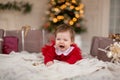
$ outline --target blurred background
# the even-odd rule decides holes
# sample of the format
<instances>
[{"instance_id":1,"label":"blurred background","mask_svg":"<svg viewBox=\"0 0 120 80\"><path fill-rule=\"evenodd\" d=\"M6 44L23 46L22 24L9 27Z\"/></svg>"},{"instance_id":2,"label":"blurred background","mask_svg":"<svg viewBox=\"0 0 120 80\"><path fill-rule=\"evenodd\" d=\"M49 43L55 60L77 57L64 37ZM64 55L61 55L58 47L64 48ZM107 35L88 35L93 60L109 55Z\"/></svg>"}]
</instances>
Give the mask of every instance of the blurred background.
<instances>
[{"instance_id":1,"label":"blurred background","mask_svg":"<svg viewBox=\"0 0 120 80\"><path fill-rule=\"evenodd\" d=\"M65 16L67 15L68 19L71 18L71 17L75 19L72 20L76 23L70 22L69 23L71 25L81 27L79 28L85 27L86 30L82 32L79 33L80 29L77 34L79 34L80 38L80 44L78 43L79 44L81 49L86 52L88 53L90 52L91 44L91 43L93 36L99 36L108 37L110 33L111 34L118 33L120 32L120 0L0 0L0 29L9 30L19 30L23 27L22 26L28 25L31 26L32 29L43 29L46 25L46 23L49 23L50 26L58 25L62 23L60 20L59 24L56 24L58 21L50 16L59 15L55 12L56 11L61 12L62 12L61 15L64 15L64 17L58 17L61 19L67 19ZM71 8L67 8L65 6L61 7L63 4L60 3L65 1L72 1L69 3L63 3L67 5L73 4L71 5L74 5L69 7ZM67 10L63 12L62 10L60 11L57 9L58 8L64 8L68 9ZM70 11L70 9L72 9L75 7L80 7L75 10ZM79 9L79 13L80 12L78 16L76 16L75 15ZM66 22L71 20L69 20L66 20L62 22L68 23L68 22ZM53 11L54 8L56 10L54 11ZM74 13L74 16L71 15ZM57 6L57 8L55 6L56 4ZM51 21L52 19L53 21L53 22ZM51 29L50 32L52 32ZM48 28L48 24L47 24L47 25ZM77 17L75 18L73 17ZM51 13L53 14L50 14ZM52 28L53 30L53 27Z\"/></svg>"}]
</instances>

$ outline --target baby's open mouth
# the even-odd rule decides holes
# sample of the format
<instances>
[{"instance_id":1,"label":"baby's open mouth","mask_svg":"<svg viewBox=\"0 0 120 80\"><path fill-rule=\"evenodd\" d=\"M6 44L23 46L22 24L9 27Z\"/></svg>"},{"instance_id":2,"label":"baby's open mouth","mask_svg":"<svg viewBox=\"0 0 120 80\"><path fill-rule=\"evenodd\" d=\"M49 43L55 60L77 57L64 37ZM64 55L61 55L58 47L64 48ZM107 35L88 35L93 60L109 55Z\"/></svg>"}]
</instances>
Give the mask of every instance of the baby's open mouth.
<instances>
[{"instance_id":1,"label":"baby's open mouth","mask_svg":"<svg viewBox=\"0 0 120 80\"><path fill-rule=\"evenodd\" d=\"M63 48L66 46L61 45L58 47Z\"/></svg>"}]
</instances>

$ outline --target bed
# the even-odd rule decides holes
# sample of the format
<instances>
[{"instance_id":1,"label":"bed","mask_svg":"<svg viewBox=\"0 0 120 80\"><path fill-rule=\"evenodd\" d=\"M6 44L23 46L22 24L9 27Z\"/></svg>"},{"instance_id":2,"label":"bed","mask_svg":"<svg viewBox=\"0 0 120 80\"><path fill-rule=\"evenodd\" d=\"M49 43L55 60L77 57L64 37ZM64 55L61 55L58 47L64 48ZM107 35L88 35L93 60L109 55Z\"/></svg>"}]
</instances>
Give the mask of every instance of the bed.
<instances>
[{"instance_id":1,"label":"bed","mask_svg":"<svg viewBox=\"0 0 120 80\"><path fill-rule=\"evenodd\" d=\"M21 49L21 45L20 45L19 49L20 48L18 52L15 52L13 51L8 54L5 54L1 53L0 56L0 80L120 80L120 64L116 64L106 61L101 60L95 57L91 56L92 55L84 52L83 53L82 51L83 59L72 65L62 62L55 60L55 63L51 66L48 67L44 65L43 61L44 57L43 57L41 52L39 48L42 47L43 39L44 37L42 36L42 39L38 34L37 38L33 38L35 39L31 41L29 34L28 36L25 40L25 50L23 50ZM19 32L13 31L9 31L8 30L7 35L13 35L18 34L16 35L20 38L18 39L21 40L21 37L18 36ZM41 36L42 34L38 31L31 31L30 34L33 35L33 34L35 35L39 33ZM34 45L32 44L39 45L34 47L29 45ZM19 44L21 44L21 42L20 40ZM34 40L38 40L39 41L34 41ZM35 48L36 47L38 48Z\"/></svg>"}]
</instances>

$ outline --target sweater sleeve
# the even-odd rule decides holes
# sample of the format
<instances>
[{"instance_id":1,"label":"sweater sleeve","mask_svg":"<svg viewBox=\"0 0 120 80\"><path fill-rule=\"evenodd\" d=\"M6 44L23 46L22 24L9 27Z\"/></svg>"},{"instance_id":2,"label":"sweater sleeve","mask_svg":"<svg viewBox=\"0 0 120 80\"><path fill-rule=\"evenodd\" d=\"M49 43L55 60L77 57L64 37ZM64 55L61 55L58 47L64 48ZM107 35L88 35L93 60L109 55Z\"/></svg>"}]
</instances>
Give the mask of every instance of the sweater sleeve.
<instances>
[{"instance_id":1,"label":"sweater sleeve","mask_svg":"<svg viewBox=\"0 0 120 80\"><path fill-rule=\"evenodd\" d=\"M75 48L73 50L70 54L68 59L67 60L68 63L73 64L82 59L81 51L75 44L74 46Z\"/></svg>"},{"instance_id":2,"label":"sweater sleeve","mask_svg":"<svg viewBox=\"0 0 120 80\"><path fill-rule=\"evenodd\" d=\"M46 45L42 48L42 53L44 57L44 62L45 64L50 61L53 61L55 55L54 50L55 52L53 44L52 46Z\"/></svg>"}]
</instances>

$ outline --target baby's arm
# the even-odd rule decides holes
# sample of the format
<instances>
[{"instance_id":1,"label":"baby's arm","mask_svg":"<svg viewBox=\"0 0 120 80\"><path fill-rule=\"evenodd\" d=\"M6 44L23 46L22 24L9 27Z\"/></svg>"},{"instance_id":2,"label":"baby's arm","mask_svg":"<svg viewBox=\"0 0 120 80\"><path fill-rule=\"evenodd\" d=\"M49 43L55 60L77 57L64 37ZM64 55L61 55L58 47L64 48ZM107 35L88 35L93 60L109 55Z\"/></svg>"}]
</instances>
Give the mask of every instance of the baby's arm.
<instances>
[{"instance_id":1,"label":"baby's arm","mask_svg":"<svg viewBox=\"0 0 120 80\"><path fill-rule=\"evenodd\" d=\"M54 45L49 45L51 46L47 45L46 46L42 48L42 53L44 57L44 64L47 66L49 66L53 64L54 62L53 61L55 56L55 52Z\"/></svg>"},{"instance_id":2,"label":"baby's arm","mask_svg":"<svg viewBox=\"0 0 120 80\"><path fill-rule=\"evenodd\" d=\"M77 62L77 61L82 59L82 55L80 54L82 54L79 48L75 48L71 53L69 56L69 58L65 61L71 64L73 64Z\"/></svg>"}]
</instances>

